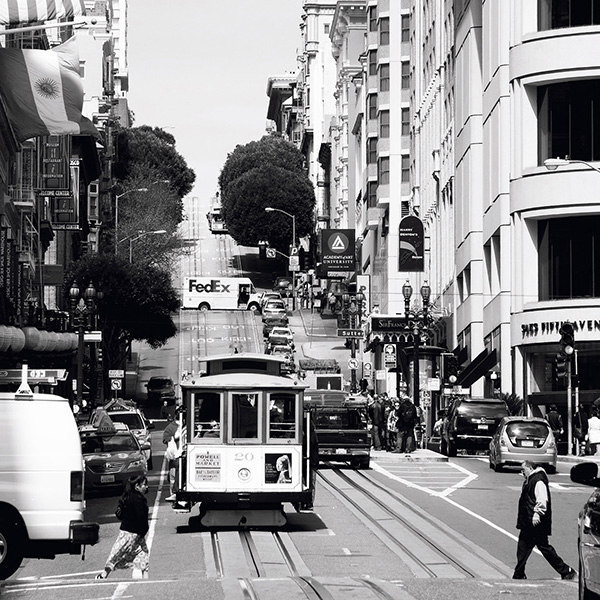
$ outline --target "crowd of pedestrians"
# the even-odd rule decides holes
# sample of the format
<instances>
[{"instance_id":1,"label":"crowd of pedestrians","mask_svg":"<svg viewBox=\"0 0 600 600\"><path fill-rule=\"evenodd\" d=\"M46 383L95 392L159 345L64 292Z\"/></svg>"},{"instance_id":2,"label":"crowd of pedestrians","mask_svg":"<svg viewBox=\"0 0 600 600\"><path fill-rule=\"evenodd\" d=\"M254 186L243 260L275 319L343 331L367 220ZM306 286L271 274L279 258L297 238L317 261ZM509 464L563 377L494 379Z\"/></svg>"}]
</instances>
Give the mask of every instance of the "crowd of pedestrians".
<instances>
[{"instance_id":1,"label":"crowd of pedestrians","mask_svg":"<svg viewBox=\"0 0 600 600\"><path fill-rule=\"evenodd\" d=\"M373 449L405 454L413 452L418 446L421 440L422 424L422 410L414 405L410 398L406 395L402 395L398 398L388 396L387 393L377 394L370 392L368 396L368 413Z\"/></svg>"}]
</instances>

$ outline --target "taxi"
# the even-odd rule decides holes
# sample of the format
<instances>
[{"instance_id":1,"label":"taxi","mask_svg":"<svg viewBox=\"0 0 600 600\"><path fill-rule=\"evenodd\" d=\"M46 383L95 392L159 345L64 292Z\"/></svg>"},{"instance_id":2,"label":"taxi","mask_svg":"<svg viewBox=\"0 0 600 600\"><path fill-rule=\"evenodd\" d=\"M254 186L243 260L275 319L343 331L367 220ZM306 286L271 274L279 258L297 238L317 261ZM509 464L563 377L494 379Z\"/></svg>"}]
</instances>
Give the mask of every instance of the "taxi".
<instances>
[{"instance_id":1,"label":"taxi","mask_svg":"<svg viewBox=\"0 0 600 600\"><path fill-rule=\"evenodd\" d=\"M154 424L146 418L142 411L137 406L134 402L118 398L109 401L102 408L107 412L113 423L119 422L127 425L138 441L146 459L148 469L152 471L153 465L153 461L151 443L151 435L150 430L154 428ZM93 414L89 422L93 422Z\"/></svg>"},{"instance_id":2,"label":"taxi","mask_svg":"<svg viewBox=\"0 0 600 600\"><path fill-rule=\"evenodd\" d=\"M109 488L123 488L131 476L147 475L148 470L146 458L138 441L127 425L117 422L112 422L106 411L96 423L79 426L79 432L85 467L85 490L99 490Z\"/></svg>"}]
</instances>

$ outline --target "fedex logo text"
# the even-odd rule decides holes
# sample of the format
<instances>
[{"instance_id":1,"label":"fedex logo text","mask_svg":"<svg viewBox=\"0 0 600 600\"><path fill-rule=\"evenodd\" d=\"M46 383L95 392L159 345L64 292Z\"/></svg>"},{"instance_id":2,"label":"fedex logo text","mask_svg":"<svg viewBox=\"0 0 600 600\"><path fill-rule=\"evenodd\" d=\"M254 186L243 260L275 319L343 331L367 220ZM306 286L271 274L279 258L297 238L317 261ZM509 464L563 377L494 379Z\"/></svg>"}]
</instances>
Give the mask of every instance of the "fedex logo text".
<instances>
[{"instance_id":1,"label":"fedex logo text","mask_svg":"<svg viewBox=\"0 0 600 600\"><path fill-rule=\"evenodd\" d=\"M218 280L211 280L210 283L197 283L197 280L194 279L190 279L188 285L188 292L205 293L227 293L231 292L230 287L231 284L223 284Z\"/></svg>"}]
</instances>

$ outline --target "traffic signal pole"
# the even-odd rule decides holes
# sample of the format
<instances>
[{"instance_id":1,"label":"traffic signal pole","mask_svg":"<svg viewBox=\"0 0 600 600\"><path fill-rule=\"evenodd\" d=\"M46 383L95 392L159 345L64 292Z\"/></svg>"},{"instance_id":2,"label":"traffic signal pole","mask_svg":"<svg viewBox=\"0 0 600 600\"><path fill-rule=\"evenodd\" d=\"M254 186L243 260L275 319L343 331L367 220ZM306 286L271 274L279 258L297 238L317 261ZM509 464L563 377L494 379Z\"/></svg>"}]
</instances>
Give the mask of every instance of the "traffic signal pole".
<instances>
[{"instance_id":1,"label":"traffic signal pole","mask_svg":"<svg viewBox=\"0 0 600 600\"><path fill-rule=\"evenodd\" d=\"M572 369L570 356L566 363L567 392L567 455L573 455L573 444L572 417L573 413L572 404L572 388L571 373Z\"/></svg>"}]
</instances>

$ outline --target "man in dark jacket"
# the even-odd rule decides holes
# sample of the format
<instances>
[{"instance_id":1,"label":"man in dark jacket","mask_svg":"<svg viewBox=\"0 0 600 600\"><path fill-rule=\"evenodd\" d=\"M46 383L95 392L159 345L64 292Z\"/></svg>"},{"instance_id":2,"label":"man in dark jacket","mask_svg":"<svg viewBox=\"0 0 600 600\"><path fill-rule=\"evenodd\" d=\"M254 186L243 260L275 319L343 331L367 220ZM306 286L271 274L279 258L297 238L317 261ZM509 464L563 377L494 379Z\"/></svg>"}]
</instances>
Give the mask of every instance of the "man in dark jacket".
<instances>
[{"instance_id":1,"label":"man in dark jacket","mask_svg":"<svg viewBox=\"0 0 600 600\"><path fill-rule=\"evenodd\" d=\"M526 579L525 569L526 563L534 548L537 547L549 564L560 574L562 579L570 580L575 577L576 571L566 564L558 555L548 539L551 534L552 514L552 507L547 475L543 468L536 466L532 461L524 461L522 465L522 473L525 478L523 485L518 507L517 527L520 531L517 548L517 564L514 571L513 579Z\"/></svg>"},{"instance_id":2,"label":"man in dark jacket","mask_svg":"<svg viewBox=\"0 0 600 600\"><path fill-rule=\"evenodd\" d=\"M549 407L549 411L546 415L546 419L552 430L555 438L558 441L562 435L564 430L563 425L562 416L557 412L557 408L554 404Z\"/></svg>"},{"instance_id":3,"label":"man in dark jacket","mask_svg":"<svg viewBox=\"0 0 600 600\"><path fill-rule=\"evenodd\" d=\"M384 435L384 425L385 414L384 412L385 408L379 396L375 396L369 403L368 408L368 413L371 423L372 429L371 427L372 442L375 450L381 450L382 446L385 442Z\"/></svg>"},{"instance_id":4,"label":"man in dark jacket","mask_svg":"<svg viewBox=\"0 0 600 600\"><path fill-rule=\"evenodd\" d=\"M404 396L401 400L400 407L395 411L398 418L396 423L397 431L397 447L394 453L411 453L415 448L415 436L414 429L418 420L418 416L416 408L408 396Z\"/></svg>"}]
</instances>

